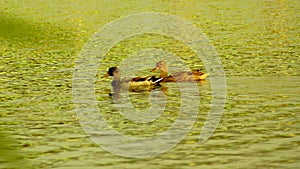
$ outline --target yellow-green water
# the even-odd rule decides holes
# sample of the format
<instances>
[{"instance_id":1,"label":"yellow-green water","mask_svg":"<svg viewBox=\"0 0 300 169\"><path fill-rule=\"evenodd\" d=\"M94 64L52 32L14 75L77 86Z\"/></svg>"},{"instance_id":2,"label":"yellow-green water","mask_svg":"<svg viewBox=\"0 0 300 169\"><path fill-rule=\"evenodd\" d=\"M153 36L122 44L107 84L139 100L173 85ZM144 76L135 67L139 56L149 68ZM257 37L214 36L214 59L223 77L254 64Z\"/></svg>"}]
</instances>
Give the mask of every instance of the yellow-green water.
<instances>
[{"instance_id":1,"label":"yellow-green water","mask_svg":"<svg viewBox=\"0 0 300 169\"><path fill-rule=\"evenodd\" d=\"M31 168L186 168L297 168L300 163L299 155L300 99L300 84L299 15L300 5L298 0L211 1L95 1L76 0L72 1L16 1L0 1L0 84L1 134L1 147L0 156L1 168L20 168L24 166ZM142 12L165 12L185 19L191 22L205 33L218 52L226 73L227 99L224 113L217 129L207 143L199 145L198 140L201 129L208 113L211 97L210 80L199 86L201 102L201 106L197 121L187 137L171 150L154 158L146 159L135 159L120 157L105 151L92 142L81 127L74 110L72 90L72 79L75 63L81 49L90 36L107 23L124 16ZM96 92L99 105L103 106L103 114L108 120L113 128L127 135L137 135L150 136L169 127L178 113L178 107L174 106L155 123L140 125L128 122L109 107L113 105L107 94L110 92L110 79L96 79ZM183 57L190 67L203 69L201 62L184 56L191 54L170 39L149 35L145 35L120 43L104 60L98 71L99 75L104 74L111 63L117 63L127 55L140 49L158 45ZM131 92L129 97L138 109L149 105L147 92ZM177 97L177 86L173 84L164 85L169 94L170 106ZM146 73L147 68L141 73Z\"/></svg>"}]
</instances>

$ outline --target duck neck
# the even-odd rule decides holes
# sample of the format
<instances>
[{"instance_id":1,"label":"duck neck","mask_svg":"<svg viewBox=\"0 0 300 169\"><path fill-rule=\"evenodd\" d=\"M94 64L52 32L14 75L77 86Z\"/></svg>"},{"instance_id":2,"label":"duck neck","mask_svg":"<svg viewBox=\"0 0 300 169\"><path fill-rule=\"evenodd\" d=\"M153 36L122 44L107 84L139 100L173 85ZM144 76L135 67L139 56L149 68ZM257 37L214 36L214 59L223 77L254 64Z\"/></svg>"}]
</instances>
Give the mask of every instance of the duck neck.
<instances>
[{"instance_id":1,"label":"duck neck","mask_svg":"<svg viewBox=\"0 0 300 169\"><path fill-rule=\"evenodd\" d=\"M113 81L120 81L120 77L119 76L117 77L114 76L113 79Z\"/></svg>"},{"instance_id":2,"label":"duck neck","mask_svg":"<svg viewBox=\"0 0 300 169\"><path fill-rule=\"evenodd\" d=\"M163 70L161 70L160 78L166 78L168 76L168 72Z\"/></svg>"},{"instance_id":3,"label":"duck neck","mask_svg":"<svg viewBox=\"0 0 300 169\"><path fill-rule=\"evenodd\" d=\"M160 78L166 78L168 75L168 67L166 63L164 62L162 63L160 64L162 65L159 65L161 71Z\"/></svg>"},{"instance_id":4,"label":"duck neck","mask_svg":"<svg viewBox=\"0 0 300 169\"><path fill-rule=\"evenodd\" d=\"M112 86L114 87L115 86L119 86L120 84L120 76L121 76L120 72L115 72L113 75Z\"/></svg>"},{"instance_id":5,"label":"duck neck","mask_svg":"<svg viewBox=\"0 0 300 169\"><path fill-rule=\"evenodd\" d=\"M114 72L113 75L113 81L120 81L120 78L121 74L118 70L118 72Z\"/></svg>"}]
</instances>

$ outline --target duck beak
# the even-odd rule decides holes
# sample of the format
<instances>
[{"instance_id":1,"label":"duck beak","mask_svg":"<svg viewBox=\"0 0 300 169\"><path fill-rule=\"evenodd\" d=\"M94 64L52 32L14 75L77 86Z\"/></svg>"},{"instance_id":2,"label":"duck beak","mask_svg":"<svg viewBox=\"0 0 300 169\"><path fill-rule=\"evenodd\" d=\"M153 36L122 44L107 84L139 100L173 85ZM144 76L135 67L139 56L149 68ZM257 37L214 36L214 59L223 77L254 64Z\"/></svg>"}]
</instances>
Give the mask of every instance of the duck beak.
<instances>
[{"instance_id":1,"label":"duck beak","mask_svg":"<svg viewBox=\"0 0 300 169\"><path fill-rule=\"evenodd\" d=\"M157 67L153 68L155 69L150 70L150 72L154 72L160 69Z\"/></svg>"},{"instance_id":2,"label":"duck beak","mask_svg":"<svg viewBox=\"0 0 300 169\"><path fill-rule=\"evenodd\" d=\"M104 78L109 77L109 74L107 73L100 78Z\"/></svg>"}]
</instances>

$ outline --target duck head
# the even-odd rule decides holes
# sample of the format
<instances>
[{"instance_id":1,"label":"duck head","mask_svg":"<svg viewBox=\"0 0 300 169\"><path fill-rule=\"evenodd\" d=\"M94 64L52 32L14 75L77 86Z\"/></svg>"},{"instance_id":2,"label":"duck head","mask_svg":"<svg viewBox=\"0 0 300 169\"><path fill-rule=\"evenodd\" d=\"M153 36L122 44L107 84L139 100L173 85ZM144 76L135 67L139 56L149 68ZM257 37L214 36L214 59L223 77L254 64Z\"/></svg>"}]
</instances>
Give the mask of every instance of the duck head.
<instances>
[{"instance_id":1,"label":"duck head","mask_svg":"<svg viewBox=\"0 0 300 169\"><path fill-rule=\"evenodd\" d=\"M161 72L161 76L159 77L163 77L163 78L167 76L168 74L168 67L167 62L163 61L159 61L156 65L157 66L153 69L149 71L152 72L154 72L160 70Z\"/></svg>"},{"instance_id":2,"label":"duck head","mask_svg":"<svg viewBox=\"0 0 300 169\"><path fill-rule=\"evenodd\" d=\"M118 77L116 78L120 77L120 69L116 67L110 67L105 75L101 77L104 78L109 76Z\"/></svg>"},{"instance_id":3,"label":"duck head","mask_svg":"<svg viewBox=\"0 0 300 169\"><path fill-rule=\"evenodd\" d=\"M168 66L166 62L165 61L161 61L157 63L155 68L150 71L150 72L154 72L158 70L159 70L163 71L168 72Z\"/></svg>"}]
</instances>

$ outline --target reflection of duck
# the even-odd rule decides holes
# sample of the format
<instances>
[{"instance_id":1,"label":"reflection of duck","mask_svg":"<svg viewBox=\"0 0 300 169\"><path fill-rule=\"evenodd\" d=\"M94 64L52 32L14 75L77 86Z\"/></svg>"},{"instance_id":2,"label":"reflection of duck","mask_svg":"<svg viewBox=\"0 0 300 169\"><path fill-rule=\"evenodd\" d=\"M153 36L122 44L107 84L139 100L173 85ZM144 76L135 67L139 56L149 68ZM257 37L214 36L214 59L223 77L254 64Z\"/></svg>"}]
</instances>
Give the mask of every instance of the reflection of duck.
<instances>
[{"instance_id":1,"label":"reflection of duck","mask_svg":"<svg viewBox=\"0 0 300 169\"><path fill-rule=\"evenodd\" d=\"M161 61L157 63L155 68L150 71L153 72L159 70L161 71L160 78L163 78L162 82L174 82L179 81L177 82L194 81L201 81L205 80L205 78L209 75L206 73L204 73L199 70L186 71L180 72L175 73L171 75L168 75L168 67L166 62L165 61Z\"/></svg>"},{"instance_id":2,"label":"reflection of duck","mask_svg":"<svg viewBox=\"0 0 300 169\"><path fill-rule=\"evenodd\" d=\"M127 83L129 87L147 86L154 86L159 85L159 83L164 79L162 78L156 78L155 76L139 77L135 77L131 79L127 80L120 80L121 74L120 69L116 67L112 67L108 69L108 73L101 77L103 78L104 77L113 76L112 86L118 86L122 84L123 83Z\"/></svg>"}]
</instances>

